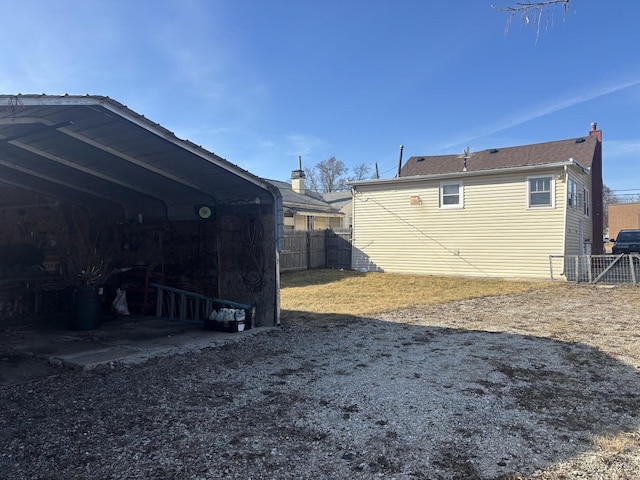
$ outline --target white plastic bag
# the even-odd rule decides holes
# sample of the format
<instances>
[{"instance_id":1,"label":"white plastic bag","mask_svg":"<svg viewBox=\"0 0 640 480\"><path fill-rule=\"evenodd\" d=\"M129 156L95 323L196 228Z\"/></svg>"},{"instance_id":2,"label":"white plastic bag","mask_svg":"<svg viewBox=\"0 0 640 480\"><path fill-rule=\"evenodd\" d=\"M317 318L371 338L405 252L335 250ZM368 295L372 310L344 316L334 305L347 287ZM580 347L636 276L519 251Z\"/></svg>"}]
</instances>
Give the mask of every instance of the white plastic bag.
<instances>
[{"instance_id":1,"label":"white plastic bag","mask_svg":"<svg viewBox=\"0 0 640 480\"><path fill-rule=\"evenodd\" d=\"M125 290L118 288L116 292L116 296L112 303L112 308L118 315L122 315L126 316L130 315L127 303Z\"/></svg>"}]
</instances>

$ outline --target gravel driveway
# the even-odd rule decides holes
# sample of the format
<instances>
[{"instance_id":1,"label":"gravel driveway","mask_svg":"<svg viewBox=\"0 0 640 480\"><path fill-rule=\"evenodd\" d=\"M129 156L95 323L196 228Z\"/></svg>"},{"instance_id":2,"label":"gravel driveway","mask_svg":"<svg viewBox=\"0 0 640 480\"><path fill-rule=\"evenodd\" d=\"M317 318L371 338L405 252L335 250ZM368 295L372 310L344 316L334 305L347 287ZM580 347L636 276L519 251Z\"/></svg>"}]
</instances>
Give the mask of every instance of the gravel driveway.
<instances>
[{"instance_id":1,"label":"gravel driveway","mask_svg":"<svg viewBox=\"0 0 640 480\"><path fill-rule=\"evenodd\" d=\"M141 365L118 365L87 371L60 371L59 376L1 390L0 477L4 479L406 479L640 479L640 289L631 287L602 288L567 286L515 296L491 297L397 311L371 318L341 319L284 311L282 326L256 335L238 337L226 345L188 354L151 360Z\"/></svg>"}]
</instances>

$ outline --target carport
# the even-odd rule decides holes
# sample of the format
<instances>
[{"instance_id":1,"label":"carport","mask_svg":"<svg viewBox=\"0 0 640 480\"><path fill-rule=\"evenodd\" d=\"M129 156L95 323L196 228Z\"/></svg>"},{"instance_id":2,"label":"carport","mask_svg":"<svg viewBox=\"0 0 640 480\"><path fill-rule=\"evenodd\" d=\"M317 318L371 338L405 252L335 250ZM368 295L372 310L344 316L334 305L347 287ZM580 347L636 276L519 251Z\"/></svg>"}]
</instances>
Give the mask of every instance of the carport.
<instances>
[{"instance_id":1,"label":"carport","mask_svg":"<svg viewBox=\"0 0 640 480\"><path fill-rule=\"evenodd\" d=\"M101 254L100 266L109 261L110 271L100 275L101 282L116 278L137 272L144 281L144 306L150 314L149 283L161 280L170 286L255 306L254 326L270 326L279 323L278 280L278 248L282 234L282 201L277 189L258 177L191 142L177 138L173 133L114 100L104 96L0 95L0 247L34 244L43 254L48 273L62 284L69 283L73 259L84 253ZM0 271L0 283L11 284L13 271ZM22 281L29 289L34 281ZM84 257L80 265L90 265Z\"/></svg>"}]
</instances>

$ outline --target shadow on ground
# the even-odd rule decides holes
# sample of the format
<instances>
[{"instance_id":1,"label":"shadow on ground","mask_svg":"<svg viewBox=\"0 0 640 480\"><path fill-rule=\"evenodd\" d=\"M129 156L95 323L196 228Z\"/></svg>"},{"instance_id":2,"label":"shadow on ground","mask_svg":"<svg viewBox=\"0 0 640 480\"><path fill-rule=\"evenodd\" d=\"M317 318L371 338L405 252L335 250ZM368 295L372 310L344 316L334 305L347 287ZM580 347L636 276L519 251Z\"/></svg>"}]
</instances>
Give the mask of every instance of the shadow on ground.
<instances>
[{"instance_id":1,"label":"shadow on ground","mask_svg":"<svg viewBox=\"0 0 640 480\"><path fill-rule=\"evenodd\" d=\"M311 321L305 312L285 312L283 326L192 354L161 358L124 369L78 372L4 389L4 419L0 435L0 467L11 478L86 478L88 464L93 478L370 478L418 479L435 478L481 479L516 478L572 460L593 448L593 437L637 431L640 421L640 375L637 370L589 346L530 336L386 322L380 320L316 315Z\"/></svg>"},{"instance_id":2,"label":"shadow on ground","mask_svg":"<svg viewBox=\"0 0 640 480\"><path fill-rule=\"evenodd\" d=\"M174 321L140 315L123 316L103 315L99 327L89 330L73 330L68 327L68 321L63 317L34 317L11 322L4 322L0 327L0 386L15 385L62 373L68 368L79 369L90 369L102 365L112 365L116 363L139 363L154 357L196 350L240 334L204 330L203 324Z\"/></svg>"}]
</instances>

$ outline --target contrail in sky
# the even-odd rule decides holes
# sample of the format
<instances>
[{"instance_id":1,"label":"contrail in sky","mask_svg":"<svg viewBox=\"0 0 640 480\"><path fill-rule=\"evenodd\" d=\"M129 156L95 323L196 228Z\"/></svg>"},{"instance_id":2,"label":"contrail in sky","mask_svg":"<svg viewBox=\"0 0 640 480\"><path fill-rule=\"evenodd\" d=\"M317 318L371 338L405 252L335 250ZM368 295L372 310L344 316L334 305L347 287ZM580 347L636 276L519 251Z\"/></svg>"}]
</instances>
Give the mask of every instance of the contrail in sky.
<instances>
[{"instance_id":1,"label":"contrail in sky","mask_svg":"<svg viewBox=\"0 0 640 480\"><path fill-rule=\"evenodd\" d=\"M565 100L554 102L542 107L527 112L523 112L519 115L505 120L501 123L489 128L489 130L476 134L471 134L463 139L450 142L441 148L443 151L462 144L467 144L472 141L510 128L527 122L588 101L638 85L640 85L640 79L630 81L619 84L607 86L599 89L586 92L580 95L569 98Z\"/></svg>"}]
</instances>

